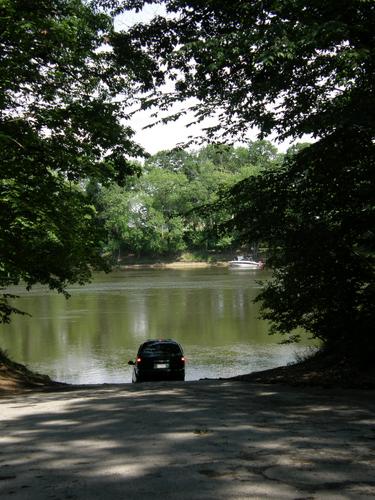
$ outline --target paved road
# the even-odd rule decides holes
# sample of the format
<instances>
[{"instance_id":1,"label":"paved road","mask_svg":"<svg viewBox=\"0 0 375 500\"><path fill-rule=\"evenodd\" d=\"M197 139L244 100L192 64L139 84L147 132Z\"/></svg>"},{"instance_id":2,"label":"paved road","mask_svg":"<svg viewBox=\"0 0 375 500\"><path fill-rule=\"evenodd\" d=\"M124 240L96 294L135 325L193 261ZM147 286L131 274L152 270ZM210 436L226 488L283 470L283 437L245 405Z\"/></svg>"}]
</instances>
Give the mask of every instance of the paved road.
<instances>
[{"instance_id":1,"label":"paved road","mask_svg":"<svg viewBox=\"0 0 375 500\"><path fill-rule=\"evenodd\" d=\"M203 381L199 382L105 386L50 393L33 393L0 399L0 499L27 499L152 500L237 499L264 498L285 499L347 499L375 498L375 409L374 392L341 390L289 388L230 381Z\"/></svg>"}]
</instances>

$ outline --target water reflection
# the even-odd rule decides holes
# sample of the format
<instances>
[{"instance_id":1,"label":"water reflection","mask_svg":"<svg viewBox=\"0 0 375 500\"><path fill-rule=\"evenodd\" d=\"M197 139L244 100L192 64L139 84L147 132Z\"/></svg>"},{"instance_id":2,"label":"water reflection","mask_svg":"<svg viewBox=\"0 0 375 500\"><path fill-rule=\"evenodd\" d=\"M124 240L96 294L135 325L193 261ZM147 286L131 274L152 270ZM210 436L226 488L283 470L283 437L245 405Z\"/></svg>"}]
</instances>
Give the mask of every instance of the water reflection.
<instances>
[{"instance_id":1,"label":"water reflection","mask_svg":"<svg viewBox=\"0 0 375 500\"><path fill-rule=\"evenodd\" d=\"M291 346L279 345L280 338L268 336L268 323L258 319L258 306L252 302L260 285L257 280L265 276L262 272L255 271L234 273L226 269L201 269L197 270L134 270L97 275L92 283L84 287L75 287L70 290L71 297L68 301L63 297L38 287L28 294L18 290L23 295L16 304L22 309L31 313L32 317L16 317L12 323L0 327L0 345L7 350L11 357L58 380L75 383L131 382L131 369L127 364L128 359L133 358L138 345L147 338L176 338L183 346L188 359L186 379L193 380L205 377L224 377L284 364L294 359L294 353L305 349L309 342Z\"/></svg>"}]
</instances>

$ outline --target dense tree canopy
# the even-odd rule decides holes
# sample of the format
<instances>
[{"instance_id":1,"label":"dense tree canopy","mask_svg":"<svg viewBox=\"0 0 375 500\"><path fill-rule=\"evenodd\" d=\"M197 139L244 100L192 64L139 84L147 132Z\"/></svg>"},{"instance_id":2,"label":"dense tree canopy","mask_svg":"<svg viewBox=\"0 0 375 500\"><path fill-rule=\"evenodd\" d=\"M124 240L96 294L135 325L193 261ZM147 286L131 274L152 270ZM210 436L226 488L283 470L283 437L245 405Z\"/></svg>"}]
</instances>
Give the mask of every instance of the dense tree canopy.
<instances>
[{"instance_id":1,"label":"dense tree canopy","mask_svg":"<svg viewBox=\"0 0 375 500\"><path fill-rule=\"evenodd\" d=\"M317 142L288 155L281 169L273 169L239 184L224 202L232 207L233 218L228 225L241 233L244 241L261 237L268 245L275 276L260 296L264 315L273 321L274 327L292 336L295 327L302 326L322 340L325 346L343 354L373 357L375 353L373 326L375 321L374 256L374 221L375 57L375 3L370 0L312 0L237 0L230 2L219 0L162 0L155 2L129 1L112 2L123 8L140 8L146 3L163 3L169 14L167 18L158 17L146 25L136 25L125 36L131 36L136 47L142 46L150 59L165 69L165 81L170 80L168 88L160 87L144 97L144 106L157 103L163 107L193 97L198 100L190 107L198 121L210 116L217 117L217 124L207 132L213 137L235 137L244 135L252 125L258 127L261 135L276 133L280 139L294 139L309 133Z\"/></svg>"},{"instance_id":2,"label":"dense tree canopy","mask_svg":"<svg viewBox=\"0 0 375 500\"><path fill-rule=\"evenodd\" d=\"M100 256L100 236L95 211L84 193L83 184L90 177L103 184L111 180L120 181L134 170L128 159L141 154L141 150L132 140L132 131L119 122L125 117L123 104L113 99L121 89L123 100L129 99L132 93L131 80L137 70L135 55L127 68L118 69L113 53L106 44L114 32L111 18L80 0L1 0L0 6L0 288L23 282L29 287L38 281L62 292L70 282L87 280L93 267L103 268L104 262ZM0 321L7 321L12 308L4 294L0 302Z\"/></svg>"},{"instance_id":3,"label":"dense tree canopy","mask_svg":"<svg viewBox=\"0 0 375 500\"><path fill-rule=\"evenodd\" d=\"M373 328L375 313L374 269L375 259L375 242L373 230L375 221L373 204L375 173L375 146L362 133L339 131L303 150L296 156L287 156L282 168L269 171L262 175L244 180L233 188L229 199L222 202L232 208L233 218L228 223L228 228L240 231L242 240L261 239L267 242L269 250L268 264L274 268L274 278L257 297L262 303L264 317L273 321L275 331L288 333L301 326L323 341L326 347L338 352L345 350L353 355L368 354L371 359L374 348Z\"/></svg>"},{"instance_id":4,"label":"dense tree canopy","mask_svg":"<svg viewBox=\"0 0 375 500\"><path fill-rule=\"evenodd\" d=\"M140 256L169 256L177 254L184 250L202 252L235 249L237 243L233 232L229 235L220 234L217 228L228 218L228 208L210 208L219 198L220 194L241 180L252 175L256 175L264 169L271 168L281 161L281 157L274 146L266 141L256 141L241 147L218 145L209 145L198 150L189 152L181 150L162 151L148 158L143 167L143 175L137 178L130 179L124 187L113 185L106 188L100 188L93 193L99 215L104 224L107 234L104 250L118 260L129 254Z\"/></svg>"}]
</instances>

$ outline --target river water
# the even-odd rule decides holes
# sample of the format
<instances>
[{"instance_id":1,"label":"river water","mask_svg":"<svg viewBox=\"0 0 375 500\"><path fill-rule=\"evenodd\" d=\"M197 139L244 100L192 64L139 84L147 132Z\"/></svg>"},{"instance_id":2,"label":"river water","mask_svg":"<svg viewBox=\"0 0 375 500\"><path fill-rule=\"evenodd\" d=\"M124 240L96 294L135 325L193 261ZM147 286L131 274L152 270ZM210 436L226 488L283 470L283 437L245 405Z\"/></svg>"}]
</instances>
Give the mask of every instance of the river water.
<instances>
[{"instance_id":1,"label":"river water","mask_svg":"<svg viewBox=\"0 0 375 500\"><path fill-rule=\"evenodd\" d=\"M268 335L269 323L258 319L259 306L252 302L260 287L259 281L267 277L266 271L241 270L233 271L226 268L211 268L207 269L161 270L149 269L118 271L107 274L96 274L91 284L69 288L71 296L69 300L42 287L34 287L30 293L19 289L12 291L22 295L15 304L33 316L15 316L10 325L0 325L0 345L12 359L25 364L32 369L47 374L53 379L70 383L117 383L130 382L132 369L126 362L134 358L139 344L149 338L174 338L183 346L187 360L186 379L227 377L287 364L310 349L312 342L307 339L298 344L280 345L281 337Z\"/></svg>"}]
</instances>

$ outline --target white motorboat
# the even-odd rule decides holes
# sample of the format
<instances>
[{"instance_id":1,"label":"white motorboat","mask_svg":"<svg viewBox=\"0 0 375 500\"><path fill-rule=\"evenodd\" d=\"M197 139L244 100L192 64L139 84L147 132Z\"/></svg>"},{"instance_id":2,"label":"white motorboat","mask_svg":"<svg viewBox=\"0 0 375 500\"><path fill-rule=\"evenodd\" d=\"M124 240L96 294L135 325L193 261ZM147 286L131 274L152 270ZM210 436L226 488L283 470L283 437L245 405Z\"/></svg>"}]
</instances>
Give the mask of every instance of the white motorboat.
<instances>
[{"instance_id":1,"label":"white motorboat","mask_svg":"<svg viewBox=\"0 0 375 500\"><path fill-rule=\"evenodd\" d=\"M261 269L265 266L264 265L263 261L256 261L247 257L243 256L238 256L235 260L229 261L229 266L230 268L241 269Z\"/></svg>"}]
</instances>

